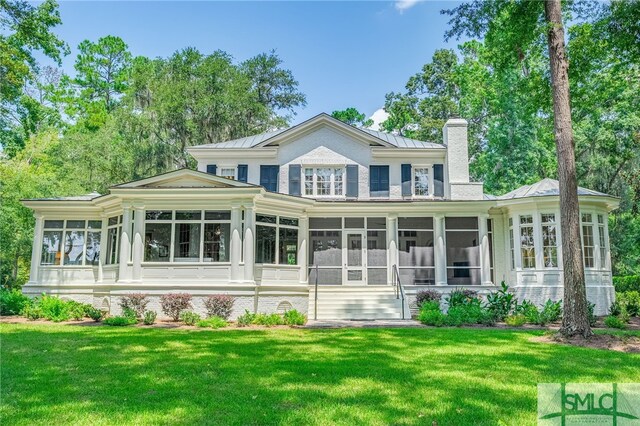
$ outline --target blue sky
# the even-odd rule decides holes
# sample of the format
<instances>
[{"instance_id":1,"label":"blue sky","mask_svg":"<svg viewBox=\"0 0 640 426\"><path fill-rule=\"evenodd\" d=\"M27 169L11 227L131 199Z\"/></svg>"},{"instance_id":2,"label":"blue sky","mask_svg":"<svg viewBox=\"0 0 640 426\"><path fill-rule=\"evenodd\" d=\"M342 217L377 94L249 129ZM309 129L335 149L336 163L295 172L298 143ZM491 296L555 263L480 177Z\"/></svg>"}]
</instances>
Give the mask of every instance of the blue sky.
<instances>
[{"instance_id":1,"label":"blue sky","mask_svg":"<svg viewBox=\"0 0 640 426\"><path fill-rule=\"evenodd\" d=\"M409 77L418 71L438 48L455 47L456 42L445 43L443 37L448 18L439 14L440 9L456 6L453 2L404 1L331 1L315 2L299 1L277 2L268 1L204 2L86 2L61 1L60 8L63 24L55 30L71 46L72 52L63 62L64 70L72 74L77 45L84 39L95 40L108 34L120 36L128 45L134 55L159 56L165 57L182 47L193 46L205 54L221 48L240 61L273 48L299 81L301 91L307 95L308 107L298 110L293 122L297 123L319 113L353 106L369 115L382 106L386 92L401 90Z\"/></svg>"}]
</instances>

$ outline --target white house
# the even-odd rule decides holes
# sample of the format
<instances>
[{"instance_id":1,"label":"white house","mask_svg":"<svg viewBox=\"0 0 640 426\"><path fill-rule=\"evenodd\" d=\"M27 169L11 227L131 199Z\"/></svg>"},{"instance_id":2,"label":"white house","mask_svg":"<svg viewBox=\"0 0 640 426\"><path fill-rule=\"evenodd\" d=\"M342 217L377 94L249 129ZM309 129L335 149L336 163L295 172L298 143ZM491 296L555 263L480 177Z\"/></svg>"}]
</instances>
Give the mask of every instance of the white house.
<instances>
[{"instance_id":1,"label":"white house","mask_svg":"<svg viewBox=\"0 0 640 426\"><path fill-rule=\"evenodd\" d=\"M443 144L419 141L376 131L352 127L323 114L290 128L216 144L193 146L188 152L198 161L198 171L183 169L112 187L108 193L66 198L23 200L35 212L36 222L30 281L23 288L25 295L54 294L118 312L118 297L131 291L152 294L152 307L159 312L158 295L170 292L187 292L194 296L196 310L203 311L202 298L213 293L235 295L235 316L248 311L271 312L295 308L314 318L406 318L418 290L434 289L446 294L454 288L470 288L486 294L504 279L519 296L538 303L562 297L562 262L557 181L548 179L501 196L484 195L482 184L469 180L466 120L450 119L443 128ZM617 198L580 187L581 224L588 299L596 304L596 313L604 314L613 300L607 217L618 205Z\"/></svg>"}]
</instances>

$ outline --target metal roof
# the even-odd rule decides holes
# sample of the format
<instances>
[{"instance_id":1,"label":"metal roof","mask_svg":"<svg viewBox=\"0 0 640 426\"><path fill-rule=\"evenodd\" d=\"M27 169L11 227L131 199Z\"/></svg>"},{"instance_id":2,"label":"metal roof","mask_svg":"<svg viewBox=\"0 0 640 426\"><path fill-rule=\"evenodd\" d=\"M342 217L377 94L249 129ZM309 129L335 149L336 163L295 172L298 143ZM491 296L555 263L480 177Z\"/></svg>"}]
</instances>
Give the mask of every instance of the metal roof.
<instances>
[{"instance_id":1,"label":"metal roof","mask_svg":"<svg viewBox=\"0 0 640 426\"><path fill-rule=\"evenodd\" d=\"M504 195L497 197L497 199L502 200L516 199L529 197L546 196L555 196L559 195L559 181L552 179L546 178L538 182L530 185L526 185L519 188ZM578 187L578 196L610 196L607 194L593 190L581 187Z\"/></svg>"}]
</instances>

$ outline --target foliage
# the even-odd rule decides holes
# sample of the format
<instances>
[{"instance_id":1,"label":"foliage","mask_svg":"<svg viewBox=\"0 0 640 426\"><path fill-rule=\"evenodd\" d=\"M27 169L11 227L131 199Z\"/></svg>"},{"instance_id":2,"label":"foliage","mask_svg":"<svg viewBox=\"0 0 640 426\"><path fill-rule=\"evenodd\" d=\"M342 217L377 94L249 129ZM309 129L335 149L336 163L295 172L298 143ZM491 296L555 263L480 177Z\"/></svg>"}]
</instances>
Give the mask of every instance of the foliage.
<instances>
[{"instance_id":1,"label":"foliage","mask_svg":"<svg viewBox=\"0 0 640 426\"><path fill-rule=\"evenodd\" d=\"M426 325L434 326L439 327L445 325L445 315L441 312L439 302L435 301L424 302L421 306L418 317L418 321Z\"/></svg>"},{"instance_id":2,"label":"foliage","mask_svg":"<svg viewBox=\"0 0 640 426\"><path fill-rule=\"evenodd\" d=\"M640 292L640 275L633 275L629 276L613 276L613 284L617 293L622 293L630 291L635 291Z\"/></svg>"},{"instance_id":3,"label":"foliage","mask_svg":"<svg viewBox=\"0 0 640 426\"><path fill-rule=\"evenodd\" d=\"M133 325L137 323L137 319L125 316L112 316L107 318L106 317L103 321L104 325L115 326L124 326Z\"/></svg>"},{"instance_id":4,"label":"foliage","mask_svg":"<svg viewBox=\"0 0 640 426\"><path fill-rule=\"evenodd\" d=\"M449 307L453 307L465 305L480 305L480 300L476 291L468 289L454 289L449 295L445 300L446 300Z\"/></svg>"},{"instance_id":5,"label":"foliage","mask_svg":"<svg viewBox=\"0 0 640 426\"><path fill-rule=\"evenodd\" d=\"M238 317L237 320L237 324L242 327L251 325L254 321L256 317L256 314L249 312L251 311L245 310L245 313Z\"/></svg>"},{"instance_id":6,"label":"foliage","mask_svg":"<svg viewBox=\"0 0 640 426\"><path fill-rule=\"evenodd\" d=\"M605 318L604 321L605 326L609 328L625 329L627 326L625 321L624 321L619 317L610 315Z\"/></svg>"},{"instance_id":7,"label":"foliage","mask_svg":"<svg viewBox=\"0 0 640 426\"><path fill-rule=\"evenodd\" d=\"M39 298L37 298L35 302L41 310L43 318L55 322L68 321L70 318L70 312L71 304L55 296L51 296L44 294Z\"/></svg>"},{"instance_id":8,"label":"foliage","mask_svg":"<svg viewBox=\"0 0 640 426\"><path fill-rule=\"evenodd\" d=\"M181 312L188 309L192 307L191 303L192 295L185 293L169 293L161 296L160 300L162 309L165 314L173 319L173 321L178 321L180 317Z\"/></svg>"},{"instance_id":9,"label":"foliage","mask_svg":"<svg viewBox=\"0 0 640 426\"><path fill-rule=\"evenodd\" d=\"M135 314L137 318L142 318L146 309L146 307L150 301L147 294L143 293L131 293L121 297L119 305L123 310L127 309L131 309Z\"/></svg>"},{"instance_id":10,"label":"foliage","mask_svg":"<svg viewBox=\"0 0 640 426\"><path fill-rule=\"evenodd\" d=\"M517 303L517 300L514 294L509 292L508 286L503 280L501 284L501 289L495 292L490 292L487 296L487 308L497 320L501 320L511 313Z\"/></svg>"},{"instance_id":11,"label":"foliage","mask_svg":"<svg viewBox=\"0 0 640 426\"><path fill-rule=\"evenodd\" d=\"M204 304L207 314L210 318L216 316L228 320L232 313L233 307L235 300L232 296L228 295L219 294L209 296L205 299Z\"/></svg>"},{"instance_id":12,"label":"foliage","mask_svg":"<svg viewBox=\"0 0 640 426\"><path fill-rule=\"evenodd\" d=\"M615 301L621 306L621 311L625 311L629 316L636 317L640 316L640 292L636 291L626 291L628 292L616 293L617 300Z\"/></svg>"},{"instance_id":13,"label":"foliage","mask_svg":"<svg viewBox=\"0 0 640 426\"><path fill-rule=\"evenodd\" d=\"M227 321L223 318L217 316L213 316L206 319L199 320L196 324L198 327L209 328L215 328L213 329L223 328L228 325Z\"/></svg>"},{"instance_id":14,"label":"foliage","mask_svg":"<svg viewBox=\"0 0 640 426\"><path fill-rule=\"evenodd\" d=\"M609 315L612 316L617 316L621 314L622 312L622 307L619 301L617 300L613 302L609 308Z\"/></svg>"},{"instance_id":15,"label":"foliage","mask_svg":"<svg viewBox=\"0 0 640 426\"><path fill-rule=\"evenodd\" d=\"M336 110L331 113L331 116L345 123L355 127L370 127L373 123L373 119L367 119L365 114L359 112L356 108L350 107L344 110Z\"/></svg>"},{"instance_id":16,"label":"foliage","mask_svg":"<svg viewBox=\"0 0 640 426\"><path fill-rule=\"evenodd\" d=\"M421 290L416 293L416 304L420 309L424 303L428 302L437 301L439 305L441 298L441 293L435 290Z\"/></svg>"},{"instance_id":17,"label":"foliage","mask_svg":"<svg viewBox=\"0 0 640 426\"><path fill-rule=\"evenodd\" d=\"M292 326L300 326L305 325L307 321L307 317L303 314L295 309L293 309L285 312L283 316L283 320L284 324Z\"/></svg>"},{"instance_id":18,"label":"foliage","mask_svg":"<svg viewBox=\"0 0 640 426\"><path fill-rule=\"evenodd\" d=\"M31 303L31 299L24 295L18 290L11 290L4 288L0 288L0 315L19 315L23 308Z\"/></svg>"},{"instance_id":19,"label":"foliage","mask_svg":"<svg viewBox=\"0 0 640 426\"><path fill-rule=\"evenodd\" d=\"M556 322L560 320L562 316L562 301L553 302L549 299L545 304L540 311L537 324L540 325L547 325L545 324Z\"/></svg>"},{"instance_id":20,"label":"foliage","mask_svg":"<svg viewBox=\"0 0 640 426\"><path fill-rule=\"evenodd\" d=\"M448 325L453 326L457 326L469 324L483 324L490 325L496 321L493 320L493 314L481 306L479 300L475 299L477 302L470 301L469 303L455 305L449 308L446 315L445 322Z\"/></svg>"},{"instance_id":21,"label":"foliage","mask_svg":"<svg viewBox=\"0 0 640 426\"><path fill-rule=\"evenodd\" d=\"M254 320L253 318L252 324L256 325L260 325L269 327L279 325L283 325L284 323L282 316L276 313L268 314L262 313L258 313L260 314L255 315Z\"/></svg>"},{"instance_id":22,"label":"foliage","mask_svg":"<svg viewBox=\"0 0 640 426\"><path fill-rule=\"evenodd\" d=\"M79 321L83 319L87 315L87 311L94 308L89 304L85 304L74 301L70 300L72 301L67 301L69 316L73 319Z\"/></svg>"},{"instance_id":23,"label":"foliage","mask_svg":"<svg viewBox=\"0 0 640 426\"><path fill-rule=\"evenodd\" d=\"M535 324L539 324L540 320L540 312L537 306L533 303L527 300L523 300L523 301L515 306L514 313L517 315L523 315L526 319L527 323Z\"/></svg>"},{"instance_id":24,"label":"foliage","mask_svg":"<svg viewBox=\"0 0 640 426\"><path fill-rule=\"evenodd\" d=\"M122 311L122 316L123 316L136 322L137 322L138 319L137 314L133 309L129 308L123 308Z\"/></svg>"},{"instance_id":25,"label":"foliage","mask_svg":"<svg viewBox=\"0 0 640 426\"><path fill-rule=\"evenodd\" d=\"M588 313L589 323L591 327L595 326L597 322L597 318L594 313L595 309L595 304L590 302L588 302Z\"/></svg>"},{"instance_id":26,"label":"foliage","mask_svg":"<svg viewBox=\"0 0 640 426\"><path fill-rule=\"evenodd\" d=\"M23 308L20 314L30 320L37 320L42 318L43 314L42 310L39 305L33 304L28 304L23 307Z\"/></svg>"},{"instance_id":27,"label":"foliage","mask_svg":"<svg viewBox=\"0 0 640 426\"><path fill-rule=\"evenodd\" d=\"M157 313L154 311L145 311L143 317L143 323L146 325L151 325L155 323L157 317Z\"/></svg>"},{"instance_id":28,"label":"foliage","mask_svg":"<svg viewBox=\"0 0 640 426\"><path fill-rule=\"evenodd\" d=\"M100 309L93 307L87 307L85 311L86 316L97 322L101 321L104 317L106 313Z\"/></svg>"},{"instance_id":29,"label":"foliage","mask_svg":"<svg viewBox=\"0 0 640 426\"><path fill-rule=\"evenodd\" d=\"M190 311L183 311L180 315L180 320L186 325L192 326L196 324L197 322L201 320L201 316L198 314L194 312Z\"/></svg>"},{"instance_id":30,"label":"foliage","mask_svg":"<svg viewBox=\"0 0 640 426\"><path fill-rule=\"evenodd\" d=\"M525 315L519 314L515 314L517 315L510 315L508 316L504 319L506 324L512 327L520 327L524 325L527 321L527 319Z\"/></svg>"}]
</instances>

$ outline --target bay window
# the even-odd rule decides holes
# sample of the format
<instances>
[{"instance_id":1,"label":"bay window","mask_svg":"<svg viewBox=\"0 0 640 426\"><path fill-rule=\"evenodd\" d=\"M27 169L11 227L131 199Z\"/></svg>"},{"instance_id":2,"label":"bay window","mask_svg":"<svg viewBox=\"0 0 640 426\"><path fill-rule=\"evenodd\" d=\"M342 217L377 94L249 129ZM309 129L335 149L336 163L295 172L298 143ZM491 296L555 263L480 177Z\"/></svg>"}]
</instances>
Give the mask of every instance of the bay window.
<instances>
[{"instance_id":1,"label":"bay window","mask_svg":"<svg viewBox=\"0 0 640 426\"><path fill-rule=\"evenodd\" d=\"M544 264L544 268L553 268L558 267L557 252L557 230L555 214L541 214L542 238L542 244Z\"/></svg>"},{"instance_id":2,"label":"bay window","mask_svg":"<svg viewBox=\"0 0 640 426\"><path fill-rule=\"evenodd\" d=\"M521 258L521 267L524 269L528 269L535 268L535 255L534 234L533 219L532 215L522 215L520 218L520 236Z\"/></svg>"},{"instance_id":3,"label":"bay window","mask_svg":"<svg viewBox=\"0 0 640 426\"><path fill-rule=\"evenodd\" d=\"M102 220L44 220L44 226L41 265L75 265L79 266L95 265L99 263Z\"/></svg>"},{"instance_id":4,"label":"bay window","mask_svg":"<svg viewBox=\"0 0 640 426\"><path fill-rule=\"evenodd\" d=\"M445 226L447 270L447 281L449 285L481 285L480 255L478 221L478 217L445 217Z\"/></svg>"},{"instance_id":5,"label":"bay window","mask_svg":"<svg viewBox=\"0 0 640 426\"><path fill-rule=\"evenodd\" d=\"M298 219L271 215L256 214L256 263L267 264L292 265L297 265L298 261L297 257L298 245Z\"/></svg>"},{"instance_id":6,"label":"bay window","mask_svg":"<svg viewBox=\"0 0 640 426\"><path fill-rule=\"evenodd\" d=\"M304 170L305 195L312 196L325 196L323 197L335 196L340 197L344 195L344 167L306 167Z\"/></svg>"}]
</instances>

